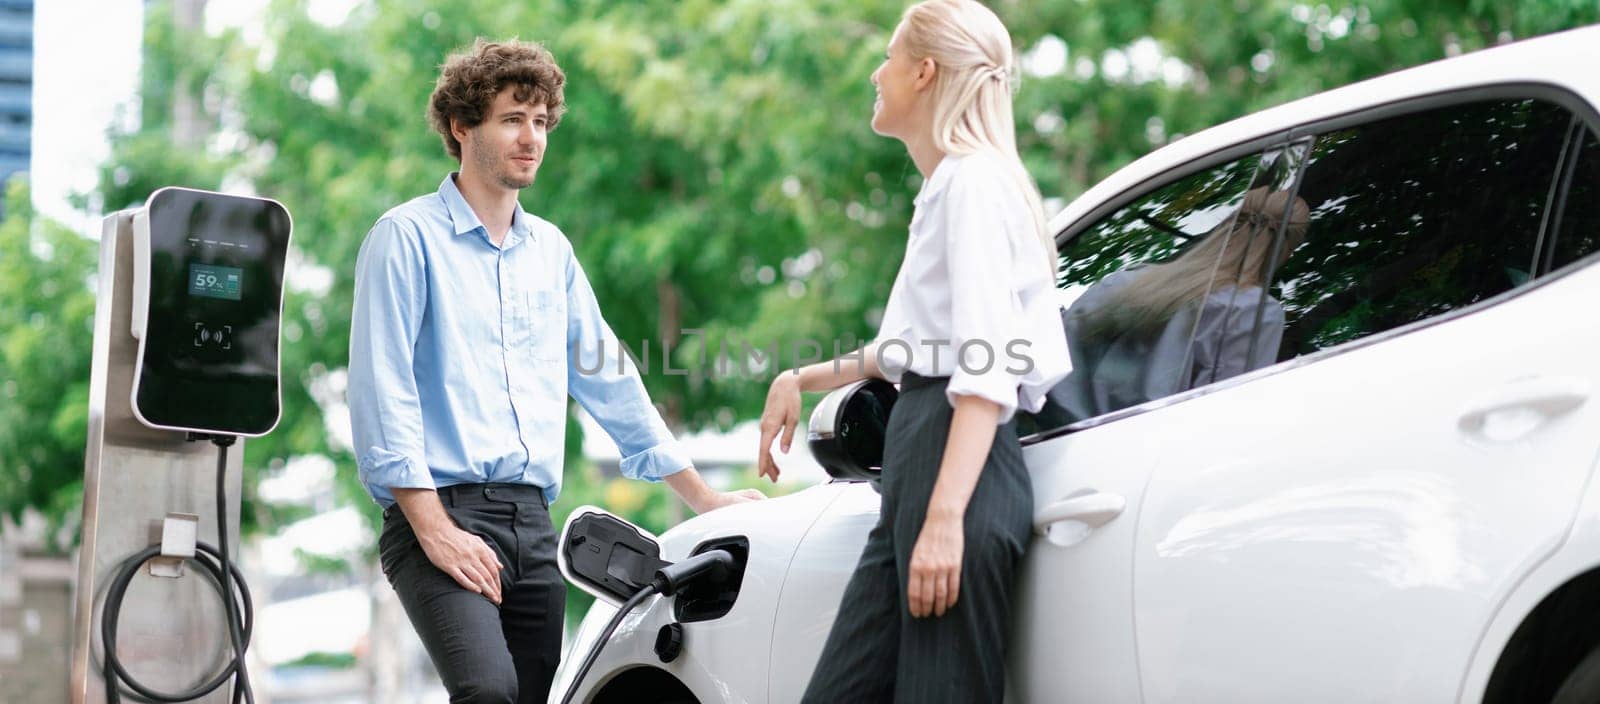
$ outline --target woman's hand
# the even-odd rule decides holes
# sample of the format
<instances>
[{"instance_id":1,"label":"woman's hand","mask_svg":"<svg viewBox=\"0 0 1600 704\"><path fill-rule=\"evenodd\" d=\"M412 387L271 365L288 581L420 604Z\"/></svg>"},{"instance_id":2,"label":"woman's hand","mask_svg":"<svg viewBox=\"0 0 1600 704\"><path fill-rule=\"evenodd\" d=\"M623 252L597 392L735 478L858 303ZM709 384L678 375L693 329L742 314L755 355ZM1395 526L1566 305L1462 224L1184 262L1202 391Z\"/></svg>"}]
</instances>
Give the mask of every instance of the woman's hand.
<instances>
[{"instance_id":1,"label":"woman's hand","mask_svg":"<svg viewBox=\"0 0 1600 704\"><path fill-rule=\"evenodd\" d=\"M919 534L911 555L907 588L909 610L913 617L942 616L956 604L959 595L961 568L964 548L963 519L958 515L937 515L930 512Z\"/></svg>"},{"instance_id":2,"label":"woman's hand","mask_svg":"<svg viewBox=\"0 0 1600 704\"><path fill-rule=\"evenodd\" d=\"M778 374L771 384L759 425L761 432L758 467L758 475L767 477L775 484L779 475L779 469L772 455L773 440L781 434L781 450L788 454L801 411L801 395L799 375L791 372L783 372Z\"/></svg>"},{"instance_id":3,"label":"woman's hand","mask_svg":"<svg viewBox=\"0 0 1600 704\"><path fill-rule=\"evenodd\" d=\"M929 500L927 514L911 555L907 588L908 607L913 617L941 616L958 601L964 544L964 518L970 499L982 472L995 435L999 414L999 405L977 396L963 394L956 396L948 439L945 446L938 476Z\"/></svg>"}]
</instances>

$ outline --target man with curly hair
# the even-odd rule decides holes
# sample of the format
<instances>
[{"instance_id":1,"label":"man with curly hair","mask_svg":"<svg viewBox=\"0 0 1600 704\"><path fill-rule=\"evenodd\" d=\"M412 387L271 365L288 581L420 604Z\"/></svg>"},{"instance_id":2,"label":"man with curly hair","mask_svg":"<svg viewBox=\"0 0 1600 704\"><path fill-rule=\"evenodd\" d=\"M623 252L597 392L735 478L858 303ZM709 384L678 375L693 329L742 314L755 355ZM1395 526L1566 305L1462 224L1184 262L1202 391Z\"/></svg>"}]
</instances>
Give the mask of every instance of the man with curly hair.
<instances>
[{"instance_id":1,"label":"man with curly hair","mask_svg":"<svg viewBox=\"0 0 1600 704\"><path fill-rule=\"evenodd\" d=\"M696 513L761 497L756 491L727 493L711 490L694 470L650 402L636 370L601 315L593 291L561 230L520 208L518 192L533 183L552 132L564 112L564 75L547 50L535 43L478 41L468 50L448 57L430 100L427 118L461 168L445 177L437 190L385 212L367 235L358 257L351 331L348 396L360 479L384 511L379 547L382 567L436 666L453 702L544 702L559 658L566 589L555 558L557 534L547 509L561 489L568 393L603 426L622 450L622 474L642 480L665 480Z\"/></svg>"}]
</instances>

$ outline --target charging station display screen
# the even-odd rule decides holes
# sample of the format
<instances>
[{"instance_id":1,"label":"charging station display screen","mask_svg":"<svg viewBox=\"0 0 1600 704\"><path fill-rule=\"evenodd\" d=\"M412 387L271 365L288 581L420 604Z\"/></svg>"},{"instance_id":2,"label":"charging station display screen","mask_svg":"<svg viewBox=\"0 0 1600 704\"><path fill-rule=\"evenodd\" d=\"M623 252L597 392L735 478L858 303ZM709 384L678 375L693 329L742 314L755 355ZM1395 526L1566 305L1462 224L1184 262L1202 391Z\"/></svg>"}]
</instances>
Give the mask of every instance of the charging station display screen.
<instances>
[{"instance_id":1,"label":"charging station display screen","mask_svg":"<svg viewBox=\"0 0 1600 704\"><path fill-rule=\"evenodd\" d=\"M190 264L189 279L189 295L237 301L241 300L242 268L211 265L195 262Z\"/></svg>"},{"instance_id":2,"label":"charging station display screen","mask_svg":"<svg viewBox=\"0 0 1600 704\"><path fill-rule=\"evenodd\" d=\"M141 419L158 427L243 435L263 435L276 425L280 412L279 335L284 273L291 228L288 212L274 201L169 187L154 193L146 204L149 232L149 308L133 402Z\"/></svg>"}]
</instances>

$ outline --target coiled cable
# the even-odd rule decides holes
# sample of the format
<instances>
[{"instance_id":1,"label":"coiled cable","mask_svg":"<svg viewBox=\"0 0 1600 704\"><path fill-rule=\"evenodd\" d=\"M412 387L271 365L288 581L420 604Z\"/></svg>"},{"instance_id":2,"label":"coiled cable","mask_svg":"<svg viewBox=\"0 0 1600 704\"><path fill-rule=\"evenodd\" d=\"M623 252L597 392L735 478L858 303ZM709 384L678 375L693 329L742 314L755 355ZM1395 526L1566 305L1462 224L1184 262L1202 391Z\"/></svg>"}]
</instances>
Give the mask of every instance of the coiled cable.
<instances>
[{"instance_id":1,"label":"coiled cable","mask_svg":"<svg viewBox=\"0 0 1600 704\"><path fill-rule=\"evenodd\" d=\"M117 657L117 631L121 608L129 585L145 563L161 556L161 546L155 545L131 556L122 563L108 590L102 612L101 627L104 655L104 680L108 704L119 704L124 685L133 692L127 696L149 702L171 703L192 701L210 693L230 680L234 679L233 702L255 703L245 663L245 653L253 628L253 605L246 582L237 567L231 563L228 552L225 486L227 447L233 444L233 436L220 435L194 439L209 439L218 446L216 497L219 548L202 542L196 542L196 555L187 561L201 567L212 579L222 594L233 658L211 679L189 690L175 694L161 692L139 682L126 669ZM236 597L232 586L235 582L239 588Z\"/></svg>"}]
</instances>

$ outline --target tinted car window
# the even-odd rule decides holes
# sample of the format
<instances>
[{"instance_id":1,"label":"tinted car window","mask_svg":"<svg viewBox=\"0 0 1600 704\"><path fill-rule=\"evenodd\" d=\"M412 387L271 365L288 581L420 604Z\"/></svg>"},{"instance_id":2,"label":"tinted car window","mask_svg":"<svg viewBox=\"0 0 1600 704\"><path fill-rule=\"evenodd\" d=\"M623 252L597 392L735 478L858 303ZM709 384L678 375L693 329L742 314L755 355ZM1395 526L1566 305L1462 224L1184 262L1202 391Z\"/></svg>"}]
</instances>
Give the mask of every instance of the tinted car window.
<instances>
[{"instance_id":1,"label":"tinted car window","mask_svg":"<svg viewBox=\"0 0 1600 704\"><path fill-rule=\"evenodd\" d=\"M1564 187L1554 204L1561 208L1559 221L1553 229L1554 233L1546 247L1544 272L1557 270L1586 257L1600 250L1600 144L1595 133L1580 120L1574 119L1571 131L1573 139L1567 145L1567 163L1563 173Z\"/></svg>"},{"instance_id":2,"label":"tinted car window","mask_svg":"<svg viewBox=\"0 0 1600 704\"><path fill-rule=\"evenodd\" d=\"M1533 271L1536 248L1571 121L1570 112L1550 103L1531 99L1469 103L1396 117L1319 135L1314 141L1297 194L1310 205L1310 223L1304 242L1294 247L1272 290L1284 305L1288 324L1279 350L1280 359L1308 353L1455 310L1527 283Z\"/></svg>"},{"instance_id":3,"label":"tinted car window","mask_svg":"<svg viewBox=\"0 0 1600 704\"><path fill-rule=\"evenodd\" d=\"M1105 217L1062 245L1057 283L1071 303L1062 316L1075 369L1050 395L1048 407L1036 418L1042 430L1126 408L1246 371L1252 354L1252 332L1260 321L1268 259L1288 195L1282 186L1295 169L1281 151L1249 157L1187 177L1160 188ZM1277 337L1272 337L1272 350L1256 351L1263 364L1271 363Z\"/></svg>"}]
</instances>

